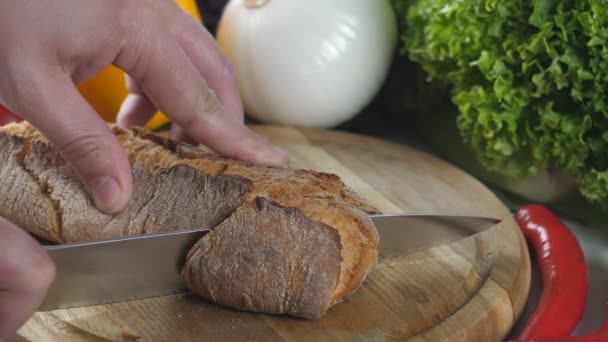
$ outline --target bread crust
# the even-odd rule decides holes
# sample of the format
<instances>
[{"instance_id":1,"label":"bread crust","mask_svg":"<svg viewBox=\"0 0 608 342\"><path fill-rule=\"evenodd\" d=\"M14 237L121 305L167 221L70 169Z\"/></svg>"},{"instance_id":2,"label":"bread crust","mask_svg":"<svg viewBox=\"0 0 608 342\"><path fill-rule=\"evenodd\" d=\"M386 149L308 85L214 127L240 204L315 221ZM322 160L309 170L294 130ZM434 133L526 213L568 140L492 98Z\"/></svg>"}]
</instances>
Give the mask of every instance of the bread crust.
<instances>
[{"instance_id":1,"label":"bread crust","mask_svg":"<svg viewBox=\"0 0 608 342\"><path fill-rule=\"evenodd\" d=\"M112 130L123 146L132 165L135 192L126 209L115 215L107 215L98 211L74 172L41 134L26 122L0 127L0 214L38 237L56 243L77 242L137 235L153 232L209 227L213 230L199 241L188 255L182 274L185 284L202 297L235 309L314 318L322 316L331 306L344 300L358 288L377 259L378 234L369 215L380 212L347 187L336 175L307 170L267 167L229 159L200 148L176 142L142 129L127 130L113 125Z\"/></svg>"},{"instance_id":2,"label":"bread crust","mask_svg":"<svg viewBox=\"0 0 608 342\"><path fill-rule=\"evenodd\" d=\"M192 248L187 258L187 262L182 272L186 285L202 297L237 308L249 308L256 311L271 313L286 313L297 317L312 318L319 317L330 306L340 273L341 251L340 237L336 230L323 224L312 221L296 208L284 207L263 198L257 199L238 209L230 218L223 222Z\"/></svg>"}]
</instances>

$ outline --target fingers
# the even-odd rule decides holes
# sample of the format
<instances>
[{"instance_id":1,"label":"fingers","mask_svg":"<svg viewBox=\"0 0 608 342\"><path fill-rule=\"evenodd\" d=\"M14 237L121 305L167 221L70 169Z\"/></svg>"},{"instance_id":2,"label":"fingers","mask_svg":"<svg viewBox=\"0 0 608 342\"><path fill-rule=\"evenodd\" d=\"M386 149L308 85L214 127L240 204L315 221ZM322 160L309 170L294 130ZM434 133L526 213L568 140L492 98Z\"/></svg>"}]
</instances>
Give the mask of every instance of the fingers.
<instances>
[{"instance_id":1,"label":"fingers","mask_svg":"<svg viewBox=\"0 0 608 342\"><path fill-rule=\"evenodd\" d=\"M35 241L25 232L4 219L0 217L0 340L11 337L27 320L31 315L41 304L54 277L55 269L50 257L46 254L39 244Z\"/></svg>"},{"instance_id":2,"label":"fingers","mask_svg":"<svg viewBox=\"0 0 608 342\"><path fill-rule=\"evenodd\" d=\"M127 127L133 127L135 126L144 127L157 111L156 107L152 103L141 89L133 80L133 79L127 76L127 87L130 93L125 100L122 105L117 118L117 123L122 126ZM187 133L179 126L175 124L171 126L170 137L173 140L188 143L192 145L197 145L196 141L187 135Z\"/></svg>"},{"instance_id":3,"label":"fingers","mask_svg":"<svg viewBox=\"0 0 608 342\"><path fill-rule=\"evenodd\" d=\"M122 105L117 118L117 123L122 126L127 127L133 127L135 126L144 127L157 111L157 109L141 89L133 80L133 79L127 76L127 87L130 93L125 100ZM170 133L170 138L173 140L188 143L192 145L197 145L196 141L188 136L186 132L179 126L174 124L171 128Z\"/></svg>"},{"instance_id":4,"label":"fingers","mask_svg":"<svg viewBox=\"0 0 608 342\"><path fill-rule=\"evenodd\" d=\"M179 126L177 125L172 125L170 133L170 138L175 141L184 142L194 146L197 146L198 144L195 140L188 136L186 132Z\"/></svg>"},{"instance_id":5,"label":"fingers","mask_svg":"<svg viewBox=\"0 0 608 342\"><path fill-rule=\"evenodd\" d=\"M116 213L126 206L132 191L132 179L130 166L124 151L116 138L109 128L78 93L69 76L65 75L62 69L51 67L31 68L37 72L28 75L28 83L30 90L20 92L14 102L19 104L19 113L34 126L40 130L59 151L64 158L68 161L85 185L96 205L102 211L108 213Z\"/></svg>"},{"instance_id":6,"label":"fingers","mask_svg":"<svg viewBox=\"0 0 608 342\"><path fill-rule=\"evenodd\" d=\"M144 127L151 118L156 113L157 109L140 87L134 82L132 78L127 76L127 88L129 93L122 104L117 117L117 123L124 127L130 127L137 126Z\"/></svg>"},{"instance_id":7,"label":"fingers","mask_svg":"<svg viewBox=\"0 0 608 342\"><path fill-rule=\"evenodd\" d=\"M228 59L224 56L217 43L214 37L205 29L203 25L187 13L180 9L174 1L158 3L167 7L166 11L171 13L173 22L170 27L180 46L185 53L204 79L208 82L210 88L216 92L217 96L226 109L227 113L239 121L244 121L244 111L234 70Z\"/></svg>"},{"instance_id":8,"label":"fingers","mask_svg":"<svg viewBox=\"0 0 608 342\"><path fill-rule=\"evenodd\" d=\"M272 165L286 165L287 161L286 153L270 144L247 128L242 122L230 115L185 53L169 32L162 29L163 25L148 25L146 30L139 30L128 35L116 61L116 65L123 69L137 82L154 105L172 119L174 123L182 127L189 136L219 153L239 159Z\"/></svg>"},{"instance_id":9,"label":"fingers","mask_svg":"<svg viewBox=\"0 0 608 342\"><path fill-rule=\"evenodd\" d=\"M195 22L189 20L185 22L183 31L177 35L178 42L184 51L209 85L216 93L220 101L226 108L228 113L239 121L244 121L244 110L240 96L235 74L232 66L218 48L216 48L216 42L207 30Z\"/></svg>"}]
</instances>

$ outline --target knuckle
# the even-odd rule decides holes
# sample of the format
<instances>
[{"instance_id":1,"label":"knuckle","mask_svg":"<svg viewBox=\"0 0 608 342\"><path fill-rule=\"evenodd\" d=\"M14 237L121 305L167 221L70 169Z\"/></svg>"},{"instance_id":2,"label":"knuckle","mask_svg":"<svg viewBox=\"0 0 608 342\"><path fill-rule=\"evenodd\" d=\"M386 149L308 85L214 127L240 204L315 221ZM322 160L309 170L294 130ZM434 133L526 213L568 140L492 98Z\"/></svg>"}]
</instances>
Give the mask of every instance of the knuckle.
<instances>
[{"instance_id":1,"label":"knuckle","mask_svg":"<svg viewBox=\"0 0 608 342\"><path fill-rule=\"evenodd\" d=\"M199 92L195 99L195 108L197 113L203 113L208 116L216 116L222 114L222 109L218 98L214 90L207 86L204 86L202 91Z\"/></svg>"},{"instance_id":2,"label":"knuckle","mask_svg":"<svg viewBox=\"0 0 608 342\"><path fill-rule=\"evenodd\" d=\"M143 5L137 12L137 16L142 24L147 25L154 25L156 26L164 24L164 17L162 13L157 9L150 5ZM137 2L138 4L141 2Z\"/></svg>"},{"instance_id":3,"label":"knuckle","mask_svg":"<svg viewBox=\"0 0 608 342\"><path fill-rule=\"evenodd\" d=\"M136 81L141 82L145 79L148 69L152 53L158 53L163 38L164 30L166 31L163 14L148 1L124 1L119 12L119 23L122 34L122 38L117 63L127 71Z\"/></svg>"},{"instance_id":4,"label":"knuckle","mask_svg":"<svg viewBox=\"0 0 608 342\"><path fill-rule=\"evenodd\" d=\"M120 1L117 13L119 13L119 21L123 27L124 31L130 32L135 30L141 33L145 32L151 25L157 25L163 22L161 13L152 5L147 1L127 0L129 1Z\"/></svg>"},{"instance_id":5,"label":"knuckle","mask_svg":"<svg viewBox=\"0 0 608 342\"><path fill-rule=\"evenodd\" d=\"M25 107L32 102L27 100L33 98L32 95L35 94L35 83L36 77L31 74L32 67L35 63L28 59L24 59L18 52L7 52L6 58L0 58L0 69L3 75L0 78L0 101L12 109L20 112L24 111Z\"/></svg>"},{"instance_id":6,"label":"knuckle","mask_svg":"<svg viewBox=\"0 0 608 342\"><path fill-rule=\"evenodd\" d=\"M80 163L99 159L100 155L107 149L103 142L103 138L99 135L94 133L82 133L80 134L76 134L58 147L62 155L68 160L73 163Z\"/></svg>"},{"instance_id":7,"label":"knuckle","mask_svg":"<svg viewBox=\"0 0 608 342\"><path fill-rule=\"evenodd\" d=\"M223 114L222 108L219 104L214 92L208 88L204 88L203 91L192 92L191 99L188 103L192 104L189 110L179 119L179 126L186 127L189 129L196 129L199 127L204 126L219 118L216 117Z\"/></svg>"},{"instance_id":8,"label":"knuckle","mask_svg":"<svg viewBox=\"0 0 608 342\"><path fill-rule=\"evenodd\" d=\"M223 75L225 79L233 84L237 84L237 74L234 65L230 62L231 61L222 54L221 55L222 69Z\"/></svg>"}]
</instances>

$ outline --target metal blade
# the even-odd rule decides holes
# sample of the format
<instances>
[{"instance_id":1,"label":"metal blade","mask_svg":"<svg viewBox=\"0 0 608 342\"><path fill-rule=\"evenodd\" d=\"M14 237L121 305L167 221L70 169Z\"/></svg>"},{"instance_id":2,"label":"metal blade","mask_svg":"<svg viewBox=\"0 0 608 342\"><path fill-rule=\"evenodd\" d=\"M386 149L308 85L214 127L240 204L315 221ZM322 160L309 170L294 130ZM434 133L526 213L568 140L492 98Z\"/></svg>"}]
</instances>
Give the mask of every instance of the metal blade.
<instances>
[{"instance_id":1,"label":"metal blade","mask_svg":"<svg viewBox=\"0 0 608 342\"><path fill-rule=\"evenodd\" d=\"M43 311L111 303L121 301L155 297L189 292L180 282L180 272L187 253L194 243L207 233L207 228L169 233L144 235L130 238L51 246L44 247L56 264L56 276L39 310Z\"/></svg>"},{"instance_id":2,"label":"metal blade","mask_svg":"<svg viewBox=\"0 0 608 342\"><path fill-rule=\"evenodd\" d=\"M498 224L500 220L494 218L462 216L416 215L376 215L371 217L378 230L380 236L378 250L379 258L383 258L407 254L416 251L445 244L465 238L481 232Z\"/></svg>"},{"instance_id":3,"label":"metal blade","mask_svg":"<svg viewBox=\"0 0 608 342\"><path fill-rule=\"evenodd\" d=\"M68 244L44 247L56 264L56 276L39 311L42 311L102 304L191 292L182 285L180 274L188 250L207 233L207 228L185 231L144 235L134 237L84 243ZM380 258L410 253L417 250L436 246L471 236L495 225L500 220L490 218L455 216L391 215L371 216L380 234L379 252Z\"/></svg>"}]
</instances>

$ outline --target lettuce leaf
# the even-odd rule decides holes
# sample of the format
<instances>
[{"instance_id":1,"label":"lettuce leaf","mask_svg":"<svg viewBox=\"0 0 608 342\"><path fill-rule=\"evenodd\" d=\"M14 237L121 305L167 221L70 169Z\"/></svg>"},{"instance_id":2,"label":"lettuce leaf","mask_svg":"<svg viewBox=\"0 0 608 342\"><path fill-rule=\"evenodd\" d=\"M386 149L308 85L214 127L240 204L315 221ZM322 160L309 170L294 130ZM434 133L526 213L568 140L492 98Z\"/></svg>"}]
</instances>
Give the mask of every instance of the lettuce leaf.
<instances>
[{"instance_id":1,"label":"lettuce leaf","mask_svg":"<svg viewBox=\"0 0 608 342\"><path fill-rule=\"evenodd\" d=\"M503 172L507 170L516 177L529 176L548 166L558 168L574 176L581 194L591 201L608 205L608 0L393 0L397 12L404 23L402 30L402 53L422 68L431 82L449 83L451 100L458 110L455 122L464 142L471 147L480 163L489 171Z\"/></svg>"}]
</instances>

